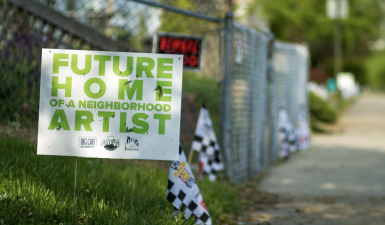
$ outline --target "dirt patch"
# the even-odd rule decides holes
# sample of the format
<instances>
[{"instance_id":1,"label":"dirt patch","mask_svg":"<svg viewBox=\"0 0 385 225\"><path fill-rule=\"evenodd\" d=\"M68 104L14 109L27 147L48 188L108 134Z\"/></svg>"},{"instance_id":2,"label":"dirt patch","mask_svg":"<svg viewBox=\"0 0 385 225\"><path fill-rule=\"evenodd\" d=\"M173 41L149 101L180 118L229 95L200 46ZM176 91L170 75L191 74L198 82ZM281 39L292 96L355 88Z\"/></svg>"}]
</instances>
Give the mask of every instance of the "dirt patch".
<instances>
[{"instance_id":1,"label":"dirt patch","mask_svg":"<svg viewBox=\"0 0 385 225\"><path fill-rule=\"evenodd\" d=\"M19 138L36 144L37 142L37 129L27 128L20 127L16 125L10 124L0 124L0 137L2 137Z\"/></svg>"},{"instance_id":2,"label":"dirt patch","mask_svg":"<svg viewBox=\"0 0 385 225\"><path fill-rule=\"evenodd\" d=\"M256 204L254 209L250 208L244 215L242 219L243 224L274 225L336 225L360 225L364 224L377 225L385 225L385 198L373 197L357 197L335 196L322 197L300 196L294 196L280 195L276 203L270 204L264 204L262 208Z\"/></svg>"}]
</instances>

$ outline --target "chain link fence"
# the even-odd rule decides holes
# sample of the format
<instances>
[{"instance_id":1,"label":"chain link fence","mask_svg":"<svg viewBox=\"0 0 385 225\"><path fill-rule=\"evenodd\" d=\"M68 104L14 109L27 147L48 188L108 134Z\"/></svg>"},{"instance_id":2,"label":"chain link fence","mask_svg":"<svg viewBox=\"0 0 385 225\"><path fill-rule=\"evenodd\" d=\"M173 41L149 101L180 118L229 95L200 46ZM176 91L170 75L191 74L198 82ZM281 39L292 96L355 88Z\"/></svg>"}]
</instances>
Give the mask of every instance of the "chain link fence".
<instances>
[{"instance_id":1,"label":"chain link fence","mask_svg":"<svg viewBox=\"0 0 385 225\"><path fill-rule=\"evenodd\" d=\"M276 85L276 97L278 110L285 110L288 114L290 122L294 127L297 123L300 107L307 107L307 79L309 60L308 51L306 47L302 45L276 41L274 45L274 69Z\"/></svg>"},{"instance_id":2,"label":"chain link fence","mask_svg":"<svg viewBox=\"0 0 385 225\"><path fill-rule=\"evenodd\" d=\"M307 93L306 88L308 68L308 55L306 47L288 43L274 42L271 34L258 31L247 26L234 22L230 13L223 17L225 10L225 0L170 1L166 0L151 1L137 0L0 0L0 132L7 133L14 131L21 135L29 135L32 139L36 137L39 97L41 48L57 48L114 51L153 52L154 38L159 32L181 33L204 37L204 48L201 70L184 70L184 89L194 86L191 82L205 82L207 78L214 81L218 86L202 90L191 90L196 93L198 103L206 102L213 118L220 141L225 161L226 174L232 182L243 182L255 177L272 163L278 160L279 147L277 125L277 114L279 109L284 108L288 113L293 125L296 124L299 107L307 104ZM195 127L182 130L193 135ZM186 151L190 146L184 145Z\"/></svg>"},{"instance_id":3,"label":"chain link fence","mask_svg":"<svg viewBox=\"0 0 385 225\"><path fill-rule=\"evenodd\" d=\"M232 179L236 182L243 182L250 178L257 176L259 171L264 167L262 163L265 156L263 151L264 147L264 136L266 109L265 93L267 76L268 44L269 40L266 35L246 26L236 23L234 27L233 54L232 62L233 66L232 70L231 95L231 110L230 114L231 122L231 157L226 156L232 159L227 161L227 164L232 163L233 172Z\"/></svg>"}]
</instances>

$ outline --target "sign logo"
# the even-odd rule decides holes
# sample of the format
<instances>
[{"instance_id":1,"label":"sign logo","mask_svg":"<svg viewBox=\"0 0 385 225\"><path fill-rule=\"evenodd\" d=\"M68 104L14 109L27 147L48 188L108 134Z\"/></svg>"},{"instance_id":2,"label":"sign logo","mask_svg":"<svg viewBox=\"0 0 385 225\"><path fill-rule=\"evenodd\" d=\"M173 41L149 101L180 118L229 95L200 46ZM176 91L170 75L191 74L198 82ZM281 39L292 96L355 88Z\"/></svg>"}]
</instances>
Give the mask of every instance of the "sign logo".
<instances>
[{"instance_id":1,"label":"sign logo","mask_svg":"<svg viewBox=\"0 0 385 225\"><path fill-rule=\"evenodd\" d=\"M79 137L78 142L79 147L84 148L93 148L97 145L97 141L96 137Z\"/></svg>"},{"instance_id":2,"label":"sign logo","mask_svg":"<svg viewBox=\"0 0 385 225\"><path fill-rule=\"evenodd\" d=\"M125 146L125 150L132 151L139 151L139 141L136 139L132 138L128 136L127 135Z\"/></svg>"},{"instance_id":3,"label":"sign logo","mask_svg":"<svg viewBox=\"0 0 385 225\"><path fill-rule=\"evenodd\" d=\"M186 185L189 188L191 188L196 182L192 175L190 172L186 170L186 165L187 165L185 161L179 162L181 161L174 161L171 165L170 167L176 171L172 174L176 177L175 178L179 177Z\"/></svg>"},{"instance_id":4,"label":"sign logo","mask_svg":"<svg viewBox=\"0 0 385 225\"><path fill-rule=\"evenodd\" d=\"M101 147L102 145L106 150L111 151L113 151L117 149L120 145L120 141L119 139L114 137L115 136L108 136L107 139L103 139L101 143Z\"/></svg>"}]
</instances>

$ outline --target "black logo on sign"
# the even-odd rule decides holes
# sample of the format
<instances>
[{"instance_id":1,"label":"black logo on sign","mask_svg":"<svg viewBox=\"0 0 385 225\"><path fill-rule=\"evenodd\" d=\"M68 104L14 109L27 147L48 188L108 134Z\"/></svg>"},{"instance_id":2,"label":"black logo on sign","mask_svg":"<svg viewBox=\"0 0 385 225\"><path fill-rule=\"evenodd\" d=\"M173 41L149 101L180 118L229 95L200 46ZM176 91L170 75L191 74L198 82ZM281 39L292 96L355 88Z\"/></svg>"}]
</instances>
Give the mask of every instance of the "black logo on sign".
<instances>
[{"instance_id":1,"label":"black logo on sign","mask_svg":"<svg viewBox=\"0 0 385 225\"><path fill-rule=\"evenodd\" d=\"M127 137L125 145L125 150L134 151L139 151L139 141L136 139L132 138L128 136Z\"/></svg>"},{"instance_id":2,"label":"black logo on sign","mask_svg":"<svg viewBox=\"0 0 385 225\"><path fill-rule=\"evenodd\" d=\"M107 139L103 139L101 143L101 144L105 149L109 151L113 151L117 149L120 145L120 141L119 139L114 137L115 136L108 136Z\"/></svg>"}]
</instances>

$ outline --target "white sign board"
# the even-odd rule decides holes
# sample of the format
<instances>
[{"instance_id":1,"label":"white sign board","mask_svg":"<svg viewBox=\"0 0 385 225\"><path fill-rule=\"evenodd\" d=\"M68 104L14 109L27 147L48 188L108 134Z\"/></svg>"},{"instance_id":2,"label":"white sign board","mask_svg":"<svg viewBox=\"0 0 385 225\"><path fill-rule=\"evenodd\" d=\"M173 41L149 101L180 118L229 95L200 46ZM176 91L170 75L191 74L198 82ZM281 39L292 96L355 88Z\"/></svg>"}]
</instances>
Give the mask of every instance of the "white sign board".
<instances>
[{"instance_id":1,"label":"white sign board","mask_svg":"<svg viewBox=\"0 0 385 225\"><path fill-rule=\"evenodd\" d=\"M340 91L341 91L342 97L346 100L351 98L359 94L360 92L360 86L355 82L355 78L353 74L348 72L343 72L345 73L339 73L337 77L337 85Z\"/></svg>"},{"instance_id":2,"label":"white sign board","mask_svg":"<svg viewBox=\"0 0 385 225\"><path fill-rule=\"evenodd\" d=\"M343 73L339 73L337 77L337 86L339 90L351 89L355 88L356 84L355 83L355 79L353 74L352 73L344 72Z\"/></svg>"},{"instance_id":3,"label":"white sign board","mask_svg":"<svg viewBox=\"0 0 385 225\"><path fill-rule=\"evenodd\" d=\"M327 0L326 6L327 10L327 16L331 19L335 19L339 18L340 19L344 19L348 17L349 11L349 7L348 0Z\"/></svg>"},{"instance_id":4,"label":"white sign board","mask_svg":"<svg viewBox=\"0 0 385 225\"><path fill-rule=\"evenodd\" d=\"M37 154L45 155L79 156L86 157L164 160L178 160L182 85L183 55L132 53L51 49L42 49L42 55L38 142Z\"/></svg>"}]
</instances>

